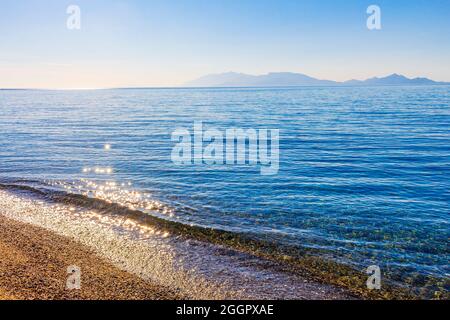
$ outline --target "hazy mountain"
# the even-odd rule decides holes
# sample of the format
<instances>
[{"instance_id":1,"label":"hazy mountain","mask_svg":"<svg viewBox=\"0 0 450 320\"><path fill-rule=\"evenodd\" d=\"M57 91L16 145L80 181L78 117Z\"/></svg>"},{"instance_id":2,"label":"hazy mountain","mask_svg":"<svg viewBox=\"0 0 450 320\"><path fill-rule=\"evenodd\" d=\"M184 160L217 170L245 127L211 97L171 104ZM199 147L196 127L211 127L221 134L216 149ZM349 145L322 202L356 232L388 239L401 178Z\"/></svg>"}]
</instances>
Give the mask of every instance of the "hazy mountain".
<instances>
[{"instance_id":1,"label":"hazy mountain","mask_svg":"<svg viewBox=\"0 0 450 320\"><path fill-rule=\"evenodd\" d=\"M347 81L342 84L347 85L362 85L375 86L379 85L384 86L389 85L387 86L404 85L437 85L450 84L448 83L440 82L436 82L432 80L425 78L415 78L411 79L399 74L393 74L388 76L380 78L376 77L368 79L363 81L357 80L353 80Z\"/></svg>"},{"instance_id":2,"label":"hazy mountain","mask_svg":"<svg viewBox=\"0 0 450 320\"><path fill-rule=\"evenodd\" d=\"M365 80L352 80L343 82L339 82L328 80L321 80L303 74L297 73L282 72L278 73L272 73L257 76L240 73L229 72L227 73L207 75L184 84L189 87L265 87L288 86L339 86L344 85L353 86L384 86L407 85L448 85L450 83L438 82L425 78L417 78L411 79L401 75L395 74L380 78L376 77Z\"/></svg>"},{"instance_id":3,"label":"hazy mountain","mask_svg":"<svg viewBox=\"0 0 450 320\"><path fill-rule=\"evenodd\" d=\"M186 84L188 86L209 87L207 86L215 87L226 86L226 84L234 84L235 86L239 86L245 83L252 83L258 76L249 75L241 73L229 72L228 73L216 74L207 75L195 80L191 81Z\"/></svg>"},{"instance_id":4,"label":"hazy mountain","mask_svg":"<svg viewBox=\"0 0 450 320\"><path fill-rule=\"evenodd\" d=\"M283 72L279 73L271 73L264 75L257 76L238 73L230 72L228 73L208 75L187 83L186 86L193 87L259 87L282 86L305 86L328 85L336 85L339 83L332 81L316 79L303 74Z\"/></svg>"}]
</instances>

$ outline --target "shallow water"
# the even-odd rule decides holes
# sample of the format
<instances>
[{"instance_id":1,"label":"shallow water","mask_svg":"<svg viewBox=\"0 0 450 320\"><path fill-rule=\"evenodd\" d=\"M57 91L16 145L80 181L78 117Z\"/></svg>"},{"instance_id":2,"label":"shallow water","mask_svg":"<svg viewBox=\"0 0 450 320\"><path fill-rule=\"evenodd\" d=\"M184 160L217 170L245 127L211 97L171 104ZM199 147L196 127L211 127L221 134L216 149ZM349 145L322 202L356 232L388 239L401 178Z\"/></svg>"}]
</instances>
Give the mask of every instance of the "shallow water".
<instances>
[{"instance_id":1,"label":"shallow water","mask_svg":"<svg viewBox=\"0 0 450 320\"><path fill-rule=\"evenodd\" d=\"M422 286L424 276L449 279L450 152L450 86L435 87L291 88L101 90L95 91L0 91L0 178L4 181L26 184L98 197L178 222L237 232L283 245L320 249L323 255L363 270L369 265L378 264L385 274L400 281L410 277L422 279L415 285ZM228 128L280 129L280 168L277 175L262 176L258 166L217 166L195 165L180 166L172 163L170 156L175 143L171 139L172 132L179 128L193 129L194 121L203 121L204 127L224 130ZM104 144L110 144L111 150L105 150Z\"/></svg>"}]
</instances>

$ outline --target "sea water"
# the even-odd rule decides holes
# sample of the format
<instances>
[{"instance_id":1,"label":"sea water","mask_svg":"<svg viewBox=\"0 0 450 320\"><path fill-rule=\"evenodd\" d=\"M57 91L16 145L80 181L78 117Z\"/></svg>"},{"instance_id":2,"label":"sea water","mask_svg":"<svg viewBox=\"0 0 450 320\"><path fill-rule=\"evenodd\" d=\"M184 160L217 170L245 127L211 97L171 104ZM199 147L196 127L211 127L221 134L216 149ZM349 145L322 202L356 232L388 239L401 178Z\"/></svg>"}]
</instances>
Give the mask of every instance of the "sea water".
<instances>
[{"instance_id":1,"label":"sea water","mask_svg":"<svg viewBox=\"0 0 450 320\"><path fill-rule=\"evenodd\" d=\"M362 270L371 265L379 265L382 271L401 281L411 275L449 279L450 196L450 86L412 86L408 87L313 87L291 88L203 88L131 89L67 91L21 90L0 90L0 182L34 186L97 197L179 223L245 234L250 237L301 250L313 250L326 257ZM279 130L279 168L275 175L262 175L259 166L246 164L234 165L179 164L172 161L171 156L175 143L172 139L173 132L180 129L192 130L196 122L201 122L205 129L214 128L224 132L231 128L262 130Z\"/></svg>"}]
</instances>

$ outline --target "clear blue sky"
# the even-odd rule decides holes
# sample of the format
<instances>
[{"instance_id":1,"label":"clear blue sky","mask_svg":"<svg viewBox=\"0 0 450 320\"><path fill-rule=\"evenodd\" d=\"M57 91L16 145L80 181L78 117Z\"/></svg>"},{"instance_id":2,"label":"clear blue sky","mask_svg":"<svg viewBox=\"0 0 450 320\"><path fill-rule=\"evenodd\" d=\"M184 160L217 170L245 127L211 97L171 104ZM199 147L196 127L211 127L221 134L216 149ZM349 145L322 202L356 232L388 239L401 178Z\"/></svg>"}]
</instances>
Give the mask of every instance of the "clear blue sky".
<instances>
[{"instance_id":1,"label":"clear blue sky","mask_svg":"<svg viewBox=\"0 0 450 320\"><path fill-rule=\"evenodd\" d=\"M450 81L450 0L409 1L349 0L304 1L299 0L46 0L1 0L0 5L0 87L79 88L130 86L176 86L205 74L233 71L256 74L278 71L302 72L315 77L335 80L360 79L397 72L411 77L424 76L443 81ZM380 5L382 15L382 31L369 31L366 26L366 8L372 4ZM81 30L71 31L66 28L67 8L71 3L81 7Z\"/></svg>"}]
</instances>

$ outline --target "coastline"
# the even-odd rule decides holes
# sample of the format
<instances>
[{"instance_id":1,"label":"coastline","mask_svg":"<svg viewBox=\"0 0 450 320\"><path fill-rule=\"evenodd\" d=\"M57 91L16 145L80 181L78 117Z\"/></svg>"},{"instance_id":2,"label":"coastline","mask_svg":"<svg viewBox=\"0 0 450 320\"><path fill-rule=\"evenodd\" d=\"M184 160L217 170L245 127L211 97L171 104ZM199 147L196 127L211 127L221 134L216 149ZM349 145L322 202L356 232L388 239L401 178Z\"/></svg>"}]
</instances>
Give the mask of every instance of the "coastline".
<instances>
[{"instance_id":1,"label":"coastline","mask_svg":"<svg viewBox=\"0 0 450 320\"><path fill-rule=\"evenodd\" d=\"M305 274L292 274L271 261L223 246L173 237L162 236L158 231L136 236L134 230L123 231L133 222L122 217L93 216L84 210L83 215L77 215L72 206L51 205L25 196L0 190L0 247L3 256L7 257L0 266L4 279L0 281L1 298L36 299L185 299L205 300L226 299L256 299L260 300L295 299L343 300L358 298L348 290L314 279ZM67 279L67 266L81 264L82 275L86 266L86 276L97 280L101 288L97 295L90 294L94 289L80 295L63 290ZM117 228L119 220L125 223L121 232ZM95 288L94 280L86 280ZM14 259L23 256L23 261ZM107 224L98 223L110 220Z\"/></svg>"},{"instance_id":2,"label":"coastline","mask_svg":"<svg viewBox=\"0 0 450 320\"><path fill-rule=\"evenodd\" d=\"M115 205L111 205L97 199L90 200L74 195L58 193L53 197L36 189L24 186L0 184L0 217L27 230L28 237L21 233L18 241L28 241L10 249L1 254L7 257L17 256L9 252L20 252L19 248L40 247L46 253L37 260L43 265L55 265L46 255L50 251L50 257L59 259L61 252L83 252L92 266L100 259L106 268L98 278L111 277L110 273L120 271L141 283L156 287L155 299L176 299L213 300L219 299L246 300L310 299L329 300L377 299L448 299L447 294L426 297L415 294L406 288L391 285L385 282L382 290L367 290L365 285L367 277L365 273L310 252L298 253L282 251L268 243L248 239L239 235L211 229L176 224ZM154 299L150 296L134 295L125 288L125 296L119 286L107 299ZM4 298L12 297L10 292L20 291L23 284L3 288L0 281L0 295ZM34 242L44 237L31 236L37 232L32 228L37 228L49 239L46 243ZM0 232L0 243L13 243L14 233L3 240L4 234ZM14 259L9 259L13 265L6 270L15 270ZM59 243L63 246L56 250L53 243ZM61 271L66 280L66 269ZM31 251L26 251L21 254L27 256Z\"/></svg>"},{"instance_id":3,"label":"coastline","mask_svg":"<svg viewBox=\"0 0 450 320\"><path fill-rule=\"evenodd\" d=\"M181 295L169 289L142 279L132 274L121 270L97 255L85 246L73 240L57 235L42 228L12 220L0 215L0 254L2 258L0 262L0 300L105 300L119 300L123 299L140 300L182 299ZM81 266L81 290L66 290L66 282L68 277L67 268L72 265Z\"/></svg>"}]
</instances>

